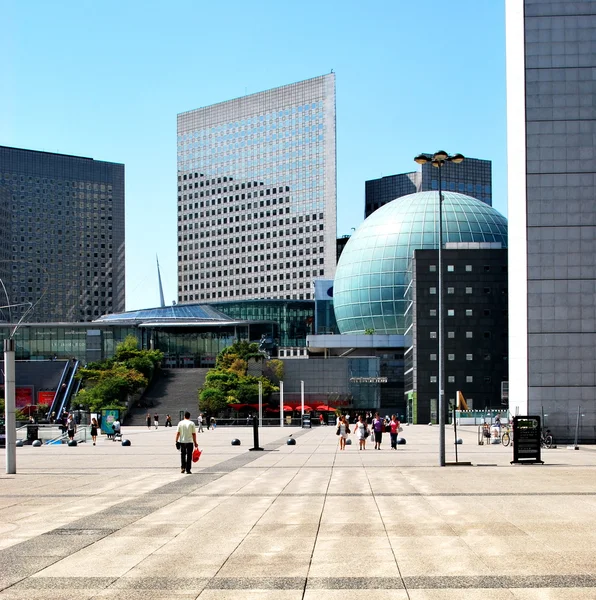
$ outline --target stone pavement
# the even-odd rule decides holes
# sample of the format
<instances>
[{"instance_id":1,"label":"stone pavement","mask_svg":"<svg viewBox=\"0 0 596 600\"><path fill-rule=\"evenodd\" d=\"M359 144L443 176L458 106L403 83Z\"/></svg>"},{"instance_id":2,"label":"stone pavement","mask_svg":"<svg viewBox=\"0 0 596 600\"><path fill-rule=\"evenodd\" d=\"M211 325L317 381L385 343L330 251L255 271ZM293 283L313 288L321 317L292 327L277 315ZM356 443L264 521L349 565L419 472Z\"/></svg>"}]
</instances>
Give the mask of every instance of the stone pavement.
<instances>
[{"instance_id":1,"label":"stone pavement","mask_svg":"<svg viewBox=\"0 0 596 600\"><path fill-rule=\"evenodd\" d=\"M370 593L377 600L473 599L573 600L596 599L596 447L544 450L545 465L510 465L511 448L477 445L475 428L460 430L459 458L474 465L438 468L437 427L412 426L403 428L408 444L392 452L386 439L382 451L359 451L356 443L339 452L334 427L320 427L309 430L265 428L260 438L265 452L251 452L252 429L223 427L198 435L203 454L192 475L181 474L174 444L175 429L124 428L130 448L101 438L97 445L29 447L17 448L17 475L4 475L5 453L0 449L0 599L219 599L331 600ZM447 460L453 460L453 431L447 428ZM289 432L298 440L294 447L284 444ZM242 446L230 446L233 437L241 438Z\"/></svg>"}]
</instances>

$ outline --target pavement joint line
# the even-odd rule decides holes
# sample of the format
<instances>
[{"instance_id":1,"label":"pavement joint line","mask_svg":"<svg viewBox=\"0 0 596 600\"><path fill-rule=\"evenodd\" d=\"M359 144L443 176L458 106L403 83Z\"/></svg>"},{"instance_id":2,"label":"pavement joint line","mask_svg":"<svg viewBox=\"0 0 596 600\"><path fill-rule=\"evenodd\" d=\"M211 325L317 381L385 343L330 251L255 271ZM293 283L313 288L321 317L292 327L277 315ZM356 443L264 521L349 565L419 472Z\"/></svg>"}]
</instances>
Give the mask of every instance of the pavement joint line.
<instances>
[{"instance_id":1,"label":"pavement joint line","mask_svg":"<svg viewBox=\"0 0 596 600\"><path fill-rule=\"evenodd\" d=\"M476 576L452 575L389 577L374 576L366 577L343 576L339 577L194 577L35 577L22 580L11 587L16 591L20 590L101 589L110 588L114 590L186 590L198 592L204 590L306 590L397 589L411 590L501 589L596 588L596 576L589 574L572 574L570 575L531 575L492 575Z\"/></svg>"}]
</instances>

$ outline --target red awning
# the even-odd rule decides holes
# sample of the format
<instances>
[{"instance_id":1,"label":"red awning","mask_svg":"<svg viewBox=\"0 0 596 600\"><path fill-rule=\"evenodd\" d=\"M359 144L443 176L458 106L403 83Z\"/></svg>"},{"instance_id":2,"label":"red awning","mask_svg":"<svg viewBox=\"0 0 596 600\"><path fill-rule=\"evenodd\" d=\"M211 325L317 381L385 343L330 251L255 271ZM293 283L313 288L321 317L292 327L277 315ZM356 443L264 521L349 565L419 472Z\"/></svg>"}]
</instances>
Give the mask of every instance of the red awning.
<instances>
[{"instance_id":1,"label":"red awning","mask_svg":"<svg viewBox=\"0 0 596 600\"><path fill-rule=\"evenodd\" d=\"M317 411L333 411L336 409L332 407L327 405L318 405L316 408Z\"/></svg>"}]
</instances>

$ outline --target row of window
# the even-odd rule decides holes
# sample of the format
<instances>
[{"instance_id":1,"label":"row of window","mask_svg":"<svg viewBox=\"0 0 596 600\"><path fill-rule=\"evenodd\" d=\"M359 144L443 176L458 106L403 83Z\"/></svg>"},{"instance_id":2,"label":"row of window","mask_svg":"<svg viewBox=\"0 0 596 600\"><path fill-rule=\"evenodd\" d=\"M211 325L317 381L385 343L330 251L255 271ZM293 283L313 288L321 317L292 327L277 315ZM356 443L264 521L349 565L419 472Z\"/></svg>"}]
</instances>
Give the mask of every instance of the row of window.
<instances>
[{"instance_id":1,"label":"row of window","mask_svg":"<svg viewBox=\"0 0 596 600\"><path fill-rule=\"evenodd\" d=\"M491 339L493 334L489 331L484 331L482 336L486 339ZM464 336L468 339L473 339L473 331L466 331ZM447 334L448 339L455 339L455 331L448 331ZM429 337L432 339L437 339L437 331L431 331Z\"/></svg>"},{"instance_id":2,"label":"row of window","mask_svg":"<svg viewBox=\"0 0 596 600\"><path fill-rule=\"evenodd\" d=\"M465 316L470 317L474 316L474 309L465 309ZM483 316L489 316L493 313L493 309L482 309ZM455 309L447 309L447 316L451 317L455 317ZM437 309L429 309L429 316L437 316ZM503 316L507 316L508 312L507 310L503 310L502 313Z\"/></svg>"},{"instance_id":3,"label":"row of window","mask_svg":"<svg viewBox=\"0 0 596 600\"><path fill-rule=\"evenodd\" d=\"M455 272L456 270L455 265L447 265L447 272ZM466 264L465 267L465 272L473 272L473 265ZM429 272L437 272L437 265L431 264L429 267ZM483 265L483 272L491 272L491 265ZM503 272L507 272L507 265L501 265L500 269L502 273Z\"/></svg>"},{"instance_id":4,"label":"row of window","mask_svg":"<svg viewBox=\"0 0 596 600\"><path fill-rule=\"evenodd\" d=\"M490 295L492 292L492 288L487 286L483 287L483 295ZM465 294L469 295L473 294L473 286L465 286ZM447 294L455 294L455 287L451 286L447 286ZM431 286L429 290L430 295L436 295L437 291L437 287ZM503 286L500 290L502 295L507 295L507 288Z\"/></svg>"},{"instance_id":5,"label":"row of window","mask_svg":"<svg viewBox=\"0 0 596 600\"><path fill-rule=\"evenodd\" d=\"M474 375L465 375L465 383L474 383ZM456 377L450 374L447 378L447 383L456 383ZM492 383L492 377L485 375L481 377L483 378L483 383ZM429 378L429 383L437 383L437 376L432 374Z\"/></svg>"},{"instance_id":6,"label":"row of window","mask_svg":"<svg viewBox=\"0 0 596 600\"><path fill-rule=\"evenodd\" d=\"M492 354L488 353L482 353L482 360L489 361L493 360ZM447 361L455 361L457 356L453 353L447 353ZM465 353L465 361L473 361L475 356L471 353ZM429 361L437 361L437 353L429 353ZM506 361L508 356L504 355L500 359Z\"/></svg>"}]
</instances>

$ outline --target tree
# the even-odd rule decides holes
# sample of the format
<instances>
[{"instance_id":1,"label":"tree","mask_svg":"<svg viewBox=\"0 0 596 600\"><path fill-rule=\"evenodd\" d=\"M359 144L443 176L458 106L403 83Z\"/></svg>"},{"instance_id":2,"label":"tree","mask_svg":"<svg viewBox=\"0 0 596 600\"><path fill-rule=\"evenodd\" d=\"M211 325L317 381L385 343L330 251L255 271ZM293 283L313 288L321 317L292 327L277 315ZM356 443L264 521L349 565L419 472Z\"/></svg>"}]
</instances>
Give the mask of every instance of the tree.
<instances>
[{"instance_id":1,"label":"tree","mask_svg":"<svg viewBox=\"0 0 596 600\"><path fill-rule=\"evenodd\" d=\"M199 395L199 410L215 414L227 407L226 395L220 389L212 388L204 388Z\"/></svg>"}]
</instances>

